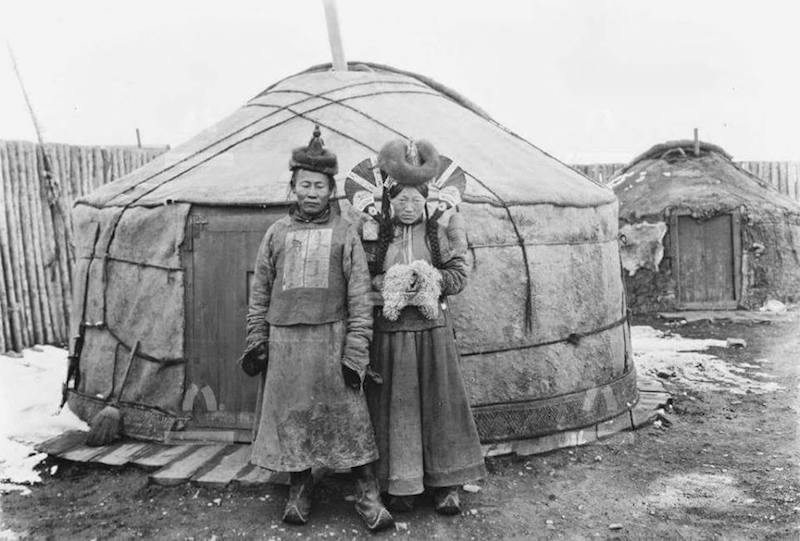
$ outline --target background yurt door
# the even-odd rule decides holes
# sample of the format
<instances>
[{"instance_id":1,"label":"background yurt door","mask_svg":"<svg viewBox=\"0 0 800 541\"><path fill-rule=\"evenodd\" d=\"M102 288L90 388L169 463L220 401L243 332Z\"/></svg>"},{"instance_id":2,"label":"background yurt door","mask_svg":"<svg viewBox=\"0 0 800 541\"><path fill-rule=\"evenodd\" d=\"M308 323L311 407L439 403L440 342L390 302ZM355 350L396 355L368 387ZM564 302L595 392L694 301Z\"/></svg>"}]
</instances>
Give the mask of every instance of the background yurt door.
<instances>
[{"instance_id":1,"label":"background yurt door","mask_svg":"<svg viewBox=\"0 0 800 541\"><path fill-rule=\"evenodd\" d=\"M676 274L679 306L688 309L729 309L736 308L739 295L739 282L741 255L741 249L738 214L720 214L705 220L698 220L689 215L675 215L672 222L673 252L677 266Z\"/></svg>"},{"instance_id":2,"label":"background yurt door","mask_svg":"<svg viewBox=\"0 0 800 541\"><path fill-rule=\"evenodd\" d=\"M246 333L246 316L250 287L256 254L265 231L278 215L273 211L257 208L195 207L190 212L185 249L187 330L188 380L183 409L192 412L191 427L198 427L251 430L257 398L258 378L247 377L235 363L243 351Z\"/></svg>"}]
</instances>

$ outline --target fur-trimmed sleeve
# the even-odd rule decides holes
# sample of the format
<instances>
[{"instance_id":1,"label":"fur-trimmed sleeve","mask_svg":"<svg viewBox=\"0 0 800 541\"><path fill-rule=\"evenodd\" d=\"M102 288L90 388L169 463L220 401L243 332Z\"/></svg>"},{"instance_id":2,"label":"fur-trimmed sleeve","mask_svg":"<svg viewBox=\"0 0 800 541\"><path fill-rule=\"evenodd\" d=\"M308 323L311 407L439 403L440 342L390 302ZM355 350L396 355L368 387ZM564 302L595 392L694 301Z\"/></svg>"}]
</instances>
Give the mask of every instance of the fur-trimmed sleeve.
<instances>
[{"instance_id":1,"label":"fur-trimmed sleeve","mask_svg":"<svg viewBox=\"0 0 800 541\"><path fill-rule=\"evenodd\" d=\"M467 268L466 257L467 243L465 226L463 218L460 213L454 213L451 217L448 224L444 229L447 249L441 251L444 259L442 266L438 269L442 276L441 293L444 296L457 295L467 286Z\"/></svg>"},{"instance_id":2,"label":"fur-trimmed sleeve","mask_svg":"<svg viewBox=\"0 0 800 541\"><path fill-rule=\"evenodd\" d=\"M246 327L247 333L247 349L268 341L269 333L269 324L266 318L270 303L271 292L275 276L273 241L275 233L275 225L269 228L263 238L257 255L251 292L249 302Z\"/></svg>"},{"instance_id":3,"label":"fur-trimmed sleeve","mask_svg":"<svg viewBox=\"0 0 800 541\"><path fill-rule=\"evenodd\" d=\"M372 307L368 296L371 290L371 282L365 254L356 227L352 226L348 230L343 251L343 271L347 285L347 304L348 310L346 336L342 360L341 362L358 373L363 379L366 368L369 363L369 348L372 337Z\"/></svg>"}]
</instances>

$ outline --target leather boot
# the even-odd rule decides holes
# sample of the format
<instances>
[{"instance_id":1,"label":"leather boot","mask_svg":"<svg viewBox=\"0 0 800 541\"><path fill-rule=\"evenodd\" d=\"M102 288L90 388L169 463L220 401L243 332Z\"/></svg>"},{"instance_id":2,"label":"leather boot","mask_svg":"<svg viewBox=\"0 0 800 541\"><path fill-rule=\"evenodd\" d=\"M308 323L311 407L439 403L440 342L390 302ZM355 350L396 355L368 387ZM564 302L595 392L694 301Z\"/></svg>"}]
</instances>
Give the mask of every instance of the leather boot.
<instances>
[{"instance_id":1,"label":"leather boot","mask_svg":"<svg viewBox=\"0 0 800 541\"><path fill-rule=\"evenodd\" d=\"M375 532L390 527L394 524L394 519L381 502L378 484L372 465L361 466L353 469L356 476L355 484L356 492L356 500L355 507L357 512L361 517L370 531Z\"/></svg>"},{"instance_id":2,"label":"leather boot","mask_svg":"<svg viewBox=\"0 0 800 541\"><path fill-rule=\"evenodd\" d=\"M445 515L453 515L460 514L461 510L459 498L458 486L452 486L450 487L444 487L436 489L434 497L435 503L435 509L437 513Z\"/></svg>"},{"instance_id":3,"label":"leather boot","mask_svg":"<svg viewBox=\"0 0 800 541\"><path fill-rule=\"evenodd\" d=\"M282 520L287 523L301 525L306 524L311 508L311 491L313 482L310 469L299 472L290 472L290 485L289 496L284 511Z\"/></svg>"}]
</instances>

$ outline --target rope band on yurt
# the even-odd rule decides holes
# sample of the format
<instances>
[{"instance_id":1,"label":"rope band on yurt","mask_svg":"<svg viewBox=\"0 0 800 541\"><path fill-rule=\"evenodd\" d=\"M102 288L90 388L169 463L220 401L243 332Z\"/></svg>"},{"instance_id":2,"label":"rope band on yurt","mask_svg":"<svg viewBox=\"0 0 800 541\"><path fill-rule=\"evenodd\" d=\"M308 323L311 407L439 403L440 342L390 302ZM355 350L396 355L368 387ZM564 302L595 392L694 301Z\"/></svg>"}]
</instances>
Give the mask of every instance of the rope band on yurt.
<instances>
[{"instance_id":1,"label":"rope band on yurt","mask_svg":"<svg viewBox=\"0 0 800 541\"><path fill-rule=\"evenodd\" d=\"M461 353L462 357L500 353L530 349L563 343L569 343L573 345L578 345L580 339L607 331L624 324L629 320L627 312L624 316L610 323L592 330L579 333L572 333L566 337L530 344L501 348L473 351L465 353Z\"/></svg>"},{"instance_id":2,"label":"rope band on yurt","mask_svg":"<svg viewBox=\"0 0 800 541\"><path fill-rule=\"evenodd\" d=\"M139 349L137 352L137 356L148 361L167 366L187 363L189 359L183 358L163 358L150 355ZM87 323L84 327L89 328L99 329L107 331L116 342L130 351L131 346L123 340L117 332L112 328L106 324L102 323Z\"/></svg>"}]
</instances>

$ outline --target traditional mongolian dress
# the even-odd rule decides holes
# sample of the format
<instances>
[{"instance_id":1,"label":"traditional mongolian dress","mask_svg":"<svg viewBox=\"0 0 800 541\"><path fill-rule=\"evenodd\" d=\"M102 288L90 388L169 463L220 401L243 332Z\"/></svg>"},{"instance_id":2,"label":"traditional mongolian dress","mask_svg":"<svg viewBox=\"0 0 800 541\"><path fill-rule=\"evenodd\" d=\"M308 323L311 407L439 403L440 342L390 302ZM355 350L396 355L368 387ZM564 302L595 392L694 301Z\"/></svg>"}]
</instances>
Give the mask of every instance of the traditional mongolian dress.
<instances>
[{"instance_id":1,"label":"traditional mongolian dress","mask_svg":"<svg viewBox=\"0 0 800 541\"><path fill-rule=\"evenodd\" d=\"M445 487L458 485L481 478L486 474L478 436L460 371L460 360L447 307L447 296L458 294L466 286L467 276L465 259L466 241L461 214L454 214L446 227L439 225L439 243L442 262L438 269L442 276L441 289L442 297L438 312L432 319L426 319L415 306L404 307L396 321L390 321L382 316L380 308L376 309L373 344L371 352L371 366L383 379L383 385L368 383L367 394L380 455L376 472L383 489L392 495L403 496L423 493L424 486ZM383 267L384 272L395 264L407 264L419 259L432 262L431 253L425 236L426 224L421 220L411 225L395 224L393 239L388 247Z\"/></svg>"},{"instance_id":2,"label":"traditional mongolian dress","mask_svg":"<svg viewBox=\"0 0 800 541\"><path fill-rule=\"evenodd\" d=\"M367 464L375 460L378 454L364 393L346 386L340 369L343 363L363 376L367 365L372 326L371 306L368 300L370 285L365 256L356 229L340 215L335 205L318 217L309 220L296 209L268 229L258 252L247 321L248 346L268 341L269 360L257 433L252 449L251 462L265 468L280 471L299 471L322 466L341 469Z\"/></svg>"}]
</instances>

